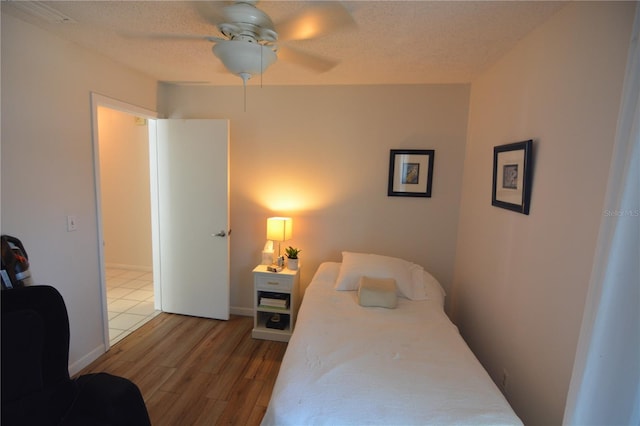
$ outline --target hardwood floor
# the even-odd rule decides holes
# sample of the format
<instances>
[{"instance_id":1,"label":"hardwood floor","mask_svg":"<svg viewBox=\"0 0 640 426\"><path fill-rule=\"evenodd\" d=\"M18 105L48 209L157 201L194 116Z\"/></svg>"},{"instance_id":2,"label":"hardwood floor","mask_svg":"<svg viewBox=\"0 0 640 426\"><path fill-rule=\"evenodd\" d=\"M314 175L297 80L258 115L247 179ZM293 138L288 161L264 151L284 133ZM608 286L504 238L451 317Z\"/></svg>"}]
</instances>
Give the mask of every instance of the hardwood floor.
<instances>
[{"instance_id":1,"label":"hardwood floor","mask_svg":"<svg viewBox=\"0 0 640 426\"><path fill-rule=\"evenodd\" d=\"M143 395L153 425L215 425L224 424L259 425L267 407L286 347L286 343L251 339L252 317L232 316L228 322L163 313L115 345L106 353L83 370L80 374L102 371L128 378L138 385Z\"/></svg>"}]
</instances>

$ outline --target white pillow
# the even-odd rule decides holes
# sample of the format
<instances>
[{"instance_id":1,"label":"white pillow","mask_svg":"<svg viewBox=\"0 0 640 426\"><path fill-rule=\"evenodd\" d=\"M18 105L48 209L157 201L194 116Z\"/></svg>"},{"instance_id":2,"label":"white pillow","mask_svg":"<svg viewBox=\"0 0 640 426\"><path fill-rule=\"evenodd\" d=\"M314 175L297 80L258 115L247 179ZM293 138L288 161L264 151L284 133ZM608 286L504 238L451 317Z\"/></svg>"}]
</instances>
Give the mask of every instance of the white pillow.
<instances>
[{"instance_id":1,"label":"white pillow","mask_svg":"<svg viewBox=\"0 0 640 426\"><path fill-rule=\"evenodd\" d=\"M363 276L374 278L390 278L395 279L400 295L412 300L423 300L427 298L422 267L402 259L380 255L348 252L342 252L343 256L339 274L335 286L337 290L353 291L358 289L359 279Z\"/></svg>"},{"instance_id":2,"label":"white pillow","mask_svg":"<svg viewBox=\"0 0 640 426\"><path fill-rule=\"evenodd\" d=\"M444 307L444 300L446 296L446 292L436 278L434 277L426 271L423 271L424 289L426 294L426 298L428 299L437 301L439 305Z\"/></svg>"}]
</instances>

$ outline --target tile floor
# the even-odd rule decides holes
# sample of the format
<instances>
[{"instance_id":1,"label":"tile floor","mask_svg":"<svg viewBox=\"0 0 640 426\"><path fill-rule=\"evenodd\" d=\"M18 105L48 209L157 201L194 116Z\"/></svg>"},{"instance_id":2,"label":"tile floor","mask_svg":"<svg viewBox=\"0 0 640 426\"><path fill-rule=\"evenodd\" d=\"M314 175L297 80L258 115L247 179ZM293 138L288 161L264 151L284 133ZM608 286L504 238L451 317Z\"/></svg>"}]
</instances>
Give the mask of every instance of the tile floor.
<instances>
[{"instance_id":1,"label":"tile floor","mask_svg":"<svg viewBox=\"0 0 640 426\"><path fill-rule=\"evenodd\" d=\"M133 331L160 313L161 312L154 309L154 301L153 280L151 272L137 271L113 268L106 268L106 275L110 344L113 345L128 335Z\"/></svg>"}]
</instances>

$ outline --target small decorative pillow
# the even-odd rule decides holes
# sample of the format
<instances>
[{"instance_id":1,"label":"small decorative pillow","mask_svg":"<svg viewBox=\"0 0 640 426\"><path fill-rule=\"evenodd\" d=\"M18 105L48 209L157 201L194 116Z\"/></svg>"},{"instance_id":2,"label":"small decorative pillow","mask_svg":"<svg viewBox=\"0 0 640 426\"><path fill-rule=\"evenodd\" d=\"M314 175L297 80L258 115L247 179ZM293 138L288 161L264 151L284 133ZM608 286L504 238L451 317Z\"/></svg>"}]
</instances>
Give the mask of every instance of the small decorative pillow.
<instances>
[{"instance_id":1,"label":"small decorative pillow","mask_svg":"<svg viewBox=\"0 0 640 426\"><path fill-rule=\"evenodd\" d=\"M366 307L380 307L394 309L397 305L397 292L395 279L389 278L373 278L364 276L359 279L358 294L359 305Z\"/></svg>"}]
</instances>

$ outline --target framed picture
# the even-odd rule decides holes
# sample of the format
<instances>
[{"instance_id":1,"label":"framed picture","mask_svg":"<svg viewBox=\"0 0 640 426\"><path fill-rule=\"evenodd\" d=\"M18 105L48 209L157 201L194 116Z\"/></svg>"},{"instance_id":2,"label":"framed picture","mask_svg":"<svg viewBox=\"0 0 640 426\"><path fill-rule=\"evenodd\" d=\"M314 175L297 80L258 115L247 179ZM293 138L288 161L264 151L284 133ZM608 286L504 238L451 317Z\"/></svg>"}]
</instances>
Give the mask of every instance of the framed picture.
<instances>
[{"instance_id":1,"label":"framed picture","mask_svg":"<svg viewBox=\"0 0 640 426\"><path fill-rule=\"evenodd\" d=\"M407 150L391 149L390 153L388 191L388 196L429 197L431 197L431 193L434 161L434 150Z\"/></svg>"},{"instance_id":2,"label":"framed picture","mask_svg":"<svg viewBox=\"0 0 640 426\"><path fill-rule=\"evenodd\" d=\"M532 140L529 140L521 142L513 143L494 147L493 172L492 205L511 210L527 215L529 214L532 180Z\"/></svg>"}]
</instances>

